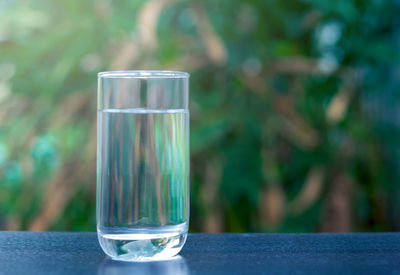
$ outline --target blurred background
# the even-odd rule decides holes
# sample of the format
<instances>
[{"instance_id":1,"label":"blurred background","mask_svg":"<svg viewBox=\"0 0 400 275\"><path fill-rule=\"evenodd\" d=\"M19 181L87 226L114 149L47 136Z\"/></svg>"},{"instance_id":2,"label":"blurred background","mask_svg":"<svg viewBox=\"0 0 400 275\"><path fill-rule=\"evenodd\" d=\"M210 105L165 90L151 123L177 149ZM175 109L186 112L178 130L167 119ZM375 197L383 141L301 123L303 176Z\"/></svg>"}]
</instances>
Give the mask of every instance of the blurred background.
<instances>
[{"instance_id":1,"label":"blurred background","mask_svg":"<svg viewBox=\"0 0 400 275\"><path fill-rule=\"evenodd\" d=\"M71 231L95 231L96 98L97 72L108 70L157 69L180 70L190 72L191 122L191 232L301 232L400 231L400 0L295 0L290 2L275 0L194 0L107 1L1 0L0 5L0 230Z\"/></svg>"}]
</instances>

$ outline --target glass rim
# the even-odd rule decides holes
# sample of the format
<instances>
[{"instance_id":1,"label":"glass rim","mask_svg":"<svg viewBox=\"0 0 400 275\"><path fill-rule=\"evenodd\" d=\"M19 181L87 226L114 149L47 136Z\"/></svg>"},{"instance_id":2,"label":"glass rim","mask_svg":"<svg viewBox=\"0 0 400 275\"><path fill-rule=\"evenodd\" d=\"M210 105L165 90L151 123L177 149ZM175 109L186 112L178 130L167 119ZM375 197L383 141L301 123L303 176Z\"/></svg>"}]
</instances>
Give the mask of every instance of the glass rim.
<instances>
[{"instance_id":1,"label":"glass rim","mask_svg":"<svg viewBox=\"0 0 400 275\"><path fill-rule=\"evenodd\" d=\"M163 70L125 70L123 71L109 71L99 72L98 75L99 78L124 78L145 79L149 78L158 79L167 79L176 78L185 79L189 78L190 74L186 72L179 71Z\"/></svg>"}]
</instances>

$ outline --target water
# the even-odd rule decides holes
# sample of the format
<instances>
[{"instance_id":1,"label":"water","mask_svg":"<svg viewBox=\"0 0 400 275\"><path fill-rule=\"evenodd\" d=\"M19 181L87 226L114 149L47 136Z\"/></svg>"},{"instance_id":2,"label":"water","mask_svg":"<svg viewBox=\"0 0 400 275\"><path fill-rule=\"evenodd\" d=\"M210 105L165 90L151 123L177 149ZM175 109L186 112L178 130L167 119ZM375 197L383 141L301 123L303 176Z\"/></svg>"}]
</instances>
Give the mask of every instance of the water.
<instances>
[{"instance_id":1,"label":"water","mask_svg":"<svg viewBox=\"0 0 400 275\"><path fill-rule=\"evenodd\" d=\"M122 260L136 260L159 259L175 256L180 250L185 242L188 228L189 208L189 115L187 110L113 109L106 109L98 111L98 151L97 174L98 179L97 196L97 226L99 241L104 251L111 257Z\"/></svg>"}]
</instances>

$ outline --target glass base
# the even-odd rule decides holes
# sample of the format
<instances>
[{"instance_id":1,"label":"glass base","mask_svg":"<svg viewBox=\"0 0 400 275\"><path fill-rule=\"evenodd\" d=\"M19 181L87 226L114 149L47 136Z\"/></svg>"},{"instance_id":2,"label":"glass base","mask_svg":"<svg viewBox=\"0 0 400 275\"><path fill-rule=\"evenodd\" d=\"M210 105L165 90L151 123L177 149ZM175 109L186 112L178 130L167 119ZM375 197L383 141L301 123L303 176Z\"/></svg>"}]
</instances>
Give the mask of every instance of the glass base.
<instances>
[{"instance_id":1,"label":"glass base","mask_svg":"<svg viewBox=\"0 0 400 275\"><path fill-rule=\"evenodd\" d=\"M164 260L172 257L178 254L182 248L187 238L187 229L182 231L182 225L178 225L174 226L167 226L167 230L163 227L148 229L144 234L142 229L140 233L129 231L132 233L112 234L106 234L98 229L98 236L99 242L104 252L113 259L123 261L141 261ZM174 228L177 230L172 231Z\"/></svg>"}]
</instances>

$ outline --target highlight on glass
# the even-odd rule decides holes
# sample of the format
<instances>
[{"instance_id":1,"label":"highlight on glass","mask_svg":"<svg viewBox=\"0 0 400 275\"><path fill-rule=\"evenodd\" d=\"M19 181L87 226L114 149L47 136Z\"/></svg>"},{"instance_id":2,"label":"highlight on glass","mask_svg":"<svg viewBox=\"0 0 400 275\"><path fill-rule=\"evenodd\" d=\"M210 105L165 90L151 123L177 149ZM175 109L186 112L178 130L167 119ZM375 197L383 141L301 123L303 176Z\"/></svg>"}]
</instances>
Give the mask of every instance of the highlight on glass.
<instances>
[{"instance_id":1,"label":"highlight on glass","mask_svg":"<svg viewBox=\"0 0 400 275\"><path fill-rule=\"evenodd\" d=\"M188 231L189 211L189 113L188 105L189 89L189 74L184 72L168 71L112 71L98 73L97 192L97 229L99 242L105 253L114 259L129 261L153 260L169 258L179 253L185 243Z\"/></svg>"}]
</instances>

